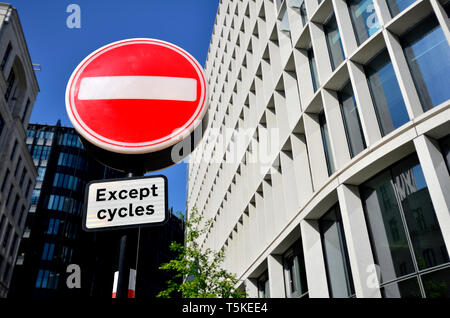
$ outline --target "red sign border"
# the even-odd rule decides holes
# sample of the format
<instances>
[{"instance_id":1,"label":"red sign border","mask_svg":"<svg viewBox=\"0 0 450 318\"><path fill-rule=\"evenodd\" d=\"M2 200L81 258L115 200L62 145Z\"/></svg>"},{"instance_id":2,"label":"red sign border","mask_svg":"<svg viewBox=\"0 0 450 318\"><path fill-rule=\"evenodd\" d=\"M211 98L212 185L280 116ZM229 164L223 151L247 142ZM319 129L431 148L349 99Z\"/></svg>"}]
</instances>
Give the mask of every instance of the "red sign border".
<instances>
[{"instance_id":1,"label":"red sign border","mask_svg":"<svg viewBox=\"0 0 450 318\"><path fill-rule=\"evenodd\" d=\"M208 98L208 87L204 70L195 58L183 49L171 43L161 40L146 38L134 38L117 41L108 44L96 50L87 56L74 70L67 84L65 97L66 101L66 109L68 116L74 127L86 140L99 147L108 151L116 152L126 154L144 154L162 150L170 147L186 138L200 125L203 118L207 111L206 102ZM190 119L186 127L160 139L164 139L159 141L150 141L142 146L142 143L120 143L109 140L97 134L97 136L84 126L88 126L74 112L75 105L72 104L74 84L78 81L78 77L81 70L94 59L102 54L109 49L126 44L139 43L143 42L154 44L161 45L169 48L184 56L193 66L200 76L200 84L203 95L196 109L196 113L195 117Z\"/></svg>"}]
</instances>

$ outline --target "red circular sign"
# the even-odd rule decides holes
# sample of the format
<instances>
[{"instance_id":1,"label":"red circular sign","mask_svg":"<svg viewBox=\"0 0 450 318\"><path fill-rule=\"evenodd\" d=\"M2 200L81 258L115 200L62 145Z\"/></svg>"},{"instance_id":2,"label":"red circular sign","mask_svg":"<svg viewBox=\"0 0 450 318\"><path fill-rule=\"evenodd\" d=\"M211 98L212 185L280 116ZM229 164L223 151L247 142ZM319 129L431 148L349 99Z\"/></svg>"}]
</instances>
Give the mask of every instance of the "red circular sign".
<instances>
[{"instance_id":1,"label":"red circular sign","mask_svg":"<svg viewBox=\"0 0 450 318\"><path fill-rule=\"evenodd\" d=\"M89 142L105 150L127 154L140 154L158 151L174 145L190 134L199 125L207 110L207 85L202 67L190 54L175 45L155 39L129 39L106 45L92 53L79 64L71 76L66 89L66 107L68 115L75 129Z\"/></svg>"}]
</instances>

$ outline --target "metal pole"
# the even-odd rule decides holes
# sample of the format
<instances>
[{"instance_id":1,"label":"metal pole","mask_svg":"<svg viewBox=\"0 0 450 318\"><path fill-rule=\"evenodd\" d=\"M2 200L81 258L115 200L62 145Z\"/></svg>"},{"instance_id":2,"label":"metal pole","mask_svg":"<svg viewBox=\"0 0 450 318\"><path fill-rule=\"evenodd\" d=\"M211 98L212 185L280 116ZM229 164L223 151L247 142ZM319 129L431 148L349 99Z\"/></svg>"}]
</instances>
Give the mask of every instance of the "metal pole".
<instances>
[{"instance_id":1,"label":"metal pole","mask_svg":"<svg viewBox=\"0 0 450 318\"><path fill-rule=\"evenodd\" d=\"M130 270L133 262L131 260L133 256L131 253L133 250L129 244L133 243L132 239L128 237L130 233L128 230L124 230L119 243L118 271L117 287L116 298L121 299L127 299L128 297L129 284L130 274ZM140 176L144 173L137 173L129 172L126 177L130 178L134 176ZM137 245L136 250L135 266L137 267L137 263L139 250L139 245ZM137 240L137 244L139 244L140 234L140 230L139 228Z\"/></svg>"}]
</instances>

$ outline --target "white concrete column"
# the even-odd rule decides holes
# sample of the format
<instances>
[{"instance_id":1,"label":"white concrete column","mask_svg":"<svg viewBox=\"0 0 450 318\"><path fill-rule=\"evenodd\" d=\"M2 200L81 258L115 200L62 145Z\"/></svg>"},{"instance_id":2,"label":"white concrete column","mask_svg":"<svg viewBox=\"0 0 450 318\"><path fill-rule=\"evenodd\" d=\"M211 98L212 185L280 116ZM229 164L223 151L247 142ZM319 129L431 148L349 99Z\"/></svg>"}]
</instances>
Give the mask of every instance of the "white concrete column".
<instances>
[{"instance_id":1,"label":"white concrete column","mask_svg":"<svg viewBox=\"0 0 450 318\"><path fill-rule=\"evenodd\" d=\"M245 280L245 284L247 296L249 298L258 298L258 292L257 281L254 279L248 278Z\"/></svg>"},{"instance_id":2,"label":"white concrete column","mask_svg":"<svg viewBox=\"0 0 450 318\"><path fill-rule=\"evenodd\" d=\"M272 298L285 298L286 296L285 292L284 277L282 260L282 256L278 255L269 255L267 259L268 269L269 280L270 296Z\"/></svg>"},{"instance_id":3,"label":"white concrete column","mask_svg":"<svg viewBox=\"0 0 450 318\"><path fill-rule=\"evenodd\" d=\"M329 298L329 294L326 271L319 228L318 221L316 220L303 220L300 222L302 237L305 265L309 295L310 298Z\"/></svg>"},{"instance_id":4,"label":"white concrete column","mask_svg":"<svg viewBox=\"0 0 450 318\"><path fill-rule=\"evenodd\" d=\"M381 298L379 287L379 278L374 270L375 261L374 261L370 243L369 236L365 220L363 208L360 197L358 188L355 186L342 184L337 189L339 202L348 251L349 259L351 266L356 295L359 298Z\"/></svg>"},{"instance_id":5,"label":"white concrete column","mask_svg":"<svg viewBox=\"0 0 450 318\"><path fill-rule=\"evenodd\" d=\"M374 107L365 75L364 70L362 66L351 61L348 64L349 73L358 110L365 139L367 146L371 145L377 141L382 137Z\"/></svg>"},{"instance_id":6,"label":"white concrete column","mask_svg":"<svg viewBox=\"0 0 450 318\"><path fill-rule=\"evenodd\" d=\"M344 55L347 57L351 55L355 51L358 46L355 36L353 28L352 23L348 9L348 5L346 1L342 0L332 0L334 8L334 12L336 17L336 20L338 27L342 45L344 51Z\"/></svg>"},{"instance_id":7,"label":"white concrete column","mask_svg":"<svg viewBox=\"0 0 450 318\"><path fill-rule=\"evenodd\" d=\"M411 120L423 113L423 111L419 97L415 87L413 79L411 74L399 40L397 36L387 30L383 30L383 34L389 54L391 58L393 68L402 94L404 99L407 111Z\"/></svg>"},{"instance_id":8,"label":"white concrete column","mask_svg":"<svg viewBox=\"0 0 450 318\"><path fill-rule=\"evenodd\" d=\"M334 160L337 170L342 168L351 160L350 156L347 139L342 117L339 100L336 92L330 90L324 89L322 93L322 100L329 132L330 141Z\"/></svg>"},{"instance_id":9,"label":"white concrete column","mask_svg":"<svg viewBox=\"0 0 450 318\"><path fill-rule=\"evenodd\" d=\"M450 254L450 177L442 154L436 141L424 135L422 135L414 139L414 143L431 198L438 222L439 222L443 237L449 254Z\"/></svg>"}]
</instances>

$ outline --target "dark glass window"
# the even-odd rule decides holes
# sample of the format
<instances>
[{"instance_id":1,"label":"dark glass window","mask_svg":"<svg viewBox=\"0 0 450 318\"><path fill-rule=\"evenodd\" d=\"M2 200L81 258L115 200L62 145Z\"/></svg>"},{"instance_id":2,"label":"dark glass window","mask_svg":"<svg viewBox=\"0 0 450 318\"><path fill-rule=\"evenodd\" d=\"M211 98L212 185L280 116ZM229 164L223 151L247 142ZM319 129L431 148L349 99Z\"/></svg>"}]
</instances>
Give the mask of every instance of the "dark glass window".
<instances>
[{"instance_id":1,"label":"dark glass window","mask_svg":"<svg viewBox=\"0 0 450 318\"><path fill-rule=\"evenodd\" d=\"M331 146L326 118L323 109L319 114L319 123L321 131L322 140L327 167L328 171L328 174L330 175L335 172L335 168L333 156L331 152Z\"/></svg>"},{"instance_id":2,"label":"dark glass window","mask_svg":"<svg viewBox=\"0 0 450 318\"><path fill-rule=\"evenodd\" d=\"M0 137L5 126L5 122L2 116L1 115L0 113Z\"/></svg>"},{"instance_id":3,"label":"dark glass window","mask_svg":"<svg viewBox=\"0 0 450 318\"><path fill-rule=\"evenodd\" d=\"M373 251L375 260L380 267L382 284L398 279L405 275L412 274L449 262L448 254L425 181L417 156L414 154L394 165L365 183L361 187L362 198Z\"/></svg>"},{"instance_id":4,"label":"dark glass window","mask_svg":"<svg viewBox=\"0 0 450 318\"><path fill-rule=\"evenodd\" d=\"M299 297L303 295L308 291L306 277L306 273L304 261L302 245L299 239L283 256L283 260L285 279L286 291L289 298Z\"/></svg>"},{"instance_id":5,"label":"dark glass window","mask_svg":"<svg viewBox=\"0 0 450 318\"><path fill-rule=\"evenodd\" d=\"M270 298L270 294L269 279L268 273L267 271L259 277L257 281L258 291L258 297L261 298Z\"/></svg>"},{"instance_id":6,"label":"dark glass window","mask_svg":"<svg viewBox=\"0 0 450 318\"><path fill-rule=\"evenodd\" d=\"M418 93L424 110L424 112L442 103L450 98L450 91L447 86L450 81L450 48L442 30L438 23L437 18L433 15L424 20L407 33L401 37L402 46Z\"/></svg>"},{"instance_id":7,"label":"dark glass window","mask_svg":"<svg viewBox=\"0 0 450 318\"><path fill-rule=\"evenodd\" d=\"M2 244L3 248L6 248L8 244L10 235L11 233L12 228L11 224L8 224L6 232L5 232Z\"/></svg>"},{"instance_id":8,"label":"dark glass window","mask_svg":"<svg viewBox=\"0 0 450 318\"><path fill-rule=\"evenodd\" d=\"M353 92L352 87L349 81L338 93L339 100L342 114L348 143L351 157L353 157L359 153L366 148L366 146L356 103Z\"/></svg>"},{"instance_id":9,"label":"dark glass window","mask_svg":"<svg viewBox=\"0 0 450 318\"><path fill-rule=\"evenodd\" d=\"M381 132L383 136L389 133L409 121L409 117L406 108L394 71L388 52L385 48L382 52L377 55L374 59L364 66L364 68L375 109Z\"/></svg>"},{"instance_id":10,"label":"dark glass window","mask_svg":"<svg viewBox=\"0 0 450 318\"><path fill-rule=\"evenodd\" d=\"M314 92L316 92L318 88L318 78L316 64L313 50L311 46L307 49L307 54L309 62L311 76L312 80L313 88Z\"/></svg>"},{"instance_id":11,"label":"dark glass window","mask_svg":"<svg viewBox=\"0 0 450 318\"><path fill-rule=\"evenodd\" d=\"M378 20L372 0L350 0L348 4L350 15L358 44L362 43L368 38L374 34L380 27Z\"/></svg>"},{"instance_id":12,"label":"dark glass window","mask_svg":"<svg viewBox=\"0 0 450 318\"><path fill-rule=\"evenodd\" d=\"M350 297L355 293L346 244L343 226L339 207L336 205L323 216L319 220L319 225L325 262L328 282L328 288L330 293L330 297L335 298Z\"/></svg>"},{"instance_id":13,"label":"dark glass window","mask_svg":"<svg viewBox=\"0 0 450 318\"><path fill-rule=\"evenodd\" d=\"M440 145L443 155L445 162L449 173L450 175L450 134L443 138L439 141Z\"/></svg>"},{"instance_id":14,"label":"dark glass window","mask_svg":"<svg viewBox=\"0 0 450 318\"><path fill-rule=\"evenodd\" d=\"M13 69L11 69L10 73L7 79L7 85L4 97L6 101L8 101L11 94L12 89L15 81L15 74Z\"/></svg>"},{"instance_id":15,"label":"dark glass window","mask_svg":"<svg viewBox=\"0 0 450 318\"><path fill-rule=\"evenodd\" d=\"M3 192L7 183L10 173L10 171L7 167L5 174L1 187L0 191Z\"/></svg>"},{"instance_id":16,"label":"dark glass window","mask_svg":"<svg viewBox=\"0 0 450 318\"><path fill-rule=\"evenodd\" d=\"M327 42L331 65L333 70L343 62L344 58L344 53L338 28L335 16L333 14L323 27L324 27L324 30Z\"/></svg>"},{"instance_id":17,"label":"dark glass window","mask_svg":"<svg viewBox=\"0 0 450 318\"><path fill-rule=\"evenodd\" d=\"M394 17L409 6L416 1L414 0L387 0L388 7L392 17Z\"/></svg>"},{"instance_id":18,"label":"dark glass window","mask_svg":"<svg viewBox=\"0 0 450 318\"><path fill-rule=\"evenodd\" d=\"M386 285L381 288L381 293L383 298L421 298L421 293L417 278L413 278L411 279L404 280L397 282L392 283Z\"/></svg>"},{"instance_id":19,"label":"dark glass window","mask_svg":"<svg viewBox=\"0 0 450 318\"><path fill-rule=\"evenodd\" d=\"M303 27L304 26L305 26L307 22L308 19L307 14L305 2L304 0L300 6L300 13Z\"/></svg>"},{"instance_id":20,"label":"dark glass window","mask_svg":"<svg viewBox=\"0 0 450 318\"><path fill-rule=\"evenodd\" d=\"M1 63L0 67L2 71L3 71L6 64L9 58L10 54L12 50L12 46L11 43L9 43L6 50Z\"/></svg>"},{"instance_id":21,"label":"dark glass window","mask_svg":"<svg viewBox=\"0 0 450 318\"><path fill-rule=\"evenodd\" d=\"M28 99L25 106L22 116L21 120L23 124L24 122L25 124L25 119L29 109L30 105L30 100Z\"/></svg>"}]
</instances>

